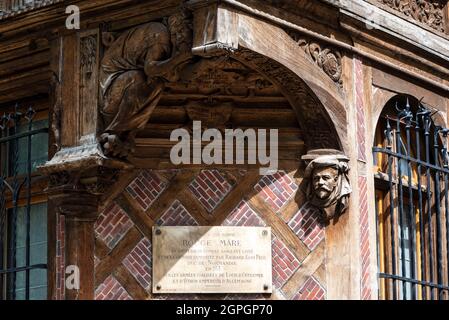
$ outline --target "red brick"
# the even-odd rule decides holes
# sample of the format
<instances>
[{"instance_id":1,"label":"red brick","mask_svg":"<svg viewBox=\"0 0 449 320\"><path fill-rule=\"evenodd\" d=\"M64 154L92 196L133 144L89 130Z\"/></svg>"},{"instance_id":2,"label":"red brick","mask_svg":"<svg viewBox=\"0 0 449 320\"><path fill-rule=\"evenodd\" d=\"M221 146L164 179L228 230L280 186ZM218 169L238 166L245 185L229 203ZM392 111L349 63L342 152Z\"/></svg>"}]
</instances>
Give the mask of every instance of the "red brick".
<instances>
[{"instance_id":1,"label":"red brick","mask_svg":"<svg viewBox=\"0 0 449 320\"><path fill-rule=\"evenodd\" d=\"M123 287L113 276L109 276L103 283L98 286L95 292L95 300L132 300L132 298L126 291Z\"/></svg>"},{"instance_id":2,"label":"red brick","mask_svg":"<svg viewBox=\"0 0 449 320\"><path fill-rule=\"evenodd\" d=\"M202 170L200 173L189 186L190 191L197 197L199 201L205 208L208 212L212 212L223 200L226 196L232 189L232 185L226 180L224 175L218 170Z\"/></svg>"},{"instance_id":3,"label":"red brick","mask_svg":"<svg viewBox=\"0 0 449 320\"><path fill-rule=\"evenodd\" d=\"M304 283L301 287L298 292L293 298L293 300L320 300L324 299L325 291L324 289L318 282L314 277L309 277Z\"/></svg>"},{"instance_id":4,"label":"red brick","mask_svg":"<svg viewBox=\"0 0 449 320\"><path fill-rule=\"evenodd\" d=\"M325 235L324 228L318 221L317 217L321 214L318 210L306 203L303 207L301 207L297 214L293 216L293 217L288 224L291 229L310 250L314 250L319 243L323 240Z\"/></svg>"},{"instance_id":5,"label":"red brick","mask_svg":"<svg viewBox=\"0 0 449 320\"><path fill-rule=\"evenodd\" d=\"M299 262L289 250L283 243L283 242L273 235L272 246L272 262L273 284L276 289L281 289L288 279L292 276L299 266ZM284 253L288 251L288 254Z\"/></svg>"},{"instance_id":6,"label":"red brick","mask_svg":"<svg viewBox=\"0 0 449 320\"><path fill-rule=\"evenodd\" d=\"M258 196L271 207L272 210L278 214L279 214L282 207L287 204L289 200L293 197L295 193L298 189L298 187L291 177L287 173L283 171L279 171L272 175L264 175L255 187L255 190L259 192Z\"/></svg>"},{"instance_id":7,"label":"red brick","mask_svg":"<svg viewBox=\"0 0 449 320\"><path fill-rule=\"evenodd\" d=\"M164 191L168 184L161 179L155 171L148 171L142 170L135 180L129 184L129 185L126 189L132 198L136 200L141 207L145 212L154 202L163 191Z\"/></svg>"}]
</instances>

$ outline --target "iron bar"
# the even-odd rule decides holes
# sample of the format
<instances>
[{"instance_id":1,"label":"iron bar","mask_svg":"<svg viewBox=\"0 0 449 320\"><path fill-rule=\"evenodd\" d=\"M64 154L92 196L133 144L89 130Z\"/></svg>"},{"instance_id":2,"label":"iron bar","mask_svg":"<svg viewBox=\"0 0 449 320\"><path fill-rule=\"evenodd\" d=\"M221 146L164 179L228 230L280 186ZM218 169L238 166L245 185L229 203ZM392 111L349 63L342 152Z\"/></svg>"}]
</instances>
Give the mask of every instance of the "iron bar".
<instances>
[{"instance_id":1,"label":"iron bar","mask_svg":"<svg viewBox=\"0 0 449 320\"><path fill-rule=\"evenodd\" d=\"M396 275L393 275L384 273L380 273L377 275L381 278L385 278L390 279L399 280L403 282L409 282L422 285L423 286L429 287L442 290L446 290L449 291L449 286L447 286L430 282L413 279Z\"/></svg>"},{"instance_id":2,"label":"iron bar","mask_svg":"<svg viewBox=\"0 0 449 320\"><path fill-rule=\"evenodd\" d=\"M416 241L415 236L416 231L415 228L415 224L414 205L413 200L412 177L412 165L410 160L407 160L407 171L408 185L409 215L408 220L410 224L408 230L409 242L410 248L409 250L411 263L410 269L411 277L414 278L416 277L415 266L415 245ZM407 103L405 112L406 126L406 141L407 155L411 156L411 139L410 135L411 123L413 116L410 110L410 106L407 98ZM416 299L416 284L412 283L411 299L414 300Z\"/></svg>"},{"instance_id":3,"label":"iron bar","mask_svg":"<svg viewBox=\"0 0 449 320\"><path fill-rule=\"evenodd\" d=\"M48 128L37 129L33 130L34 110L30 107L25 114L19 113L17 104L13 113L3 115L0 119L0 128L1 132L0 143L2 162L0 169L0 281L0 287L6 283L6 287L0 288L0 298L17 299L17 274L23 272L25 275L23 283L21 279L20 286L24 285L24 298L29 300L31 295L31 271L35 269L48 269L47 264L31 264L31 207L33 167L32 150L32 136L48 133ZM22 193L26 196L25 202L24 221L23 228L18 229L19 197ZM17 256L18 231L24 242L24 255ZM26 164L20 164L22 153L19 158L19 151L23 153ZM20 150L22 138L26 146L24 150ZM24 165L25 170L19 169L19 165ZM6 192L10 193L12 197L5 197ZM22 128L23 119L28 120ZM24 194L22 188L27 188ZM5 202L8 201L9 210ZM6 256L3 249L7 249Z\"/></svg>"},{"instance_id":4,"label":"iron bar","mask_svg":"<svg viewBox=\"0 0 449 320\"><path fill-rule=\"evenodd\" d=\"M426 187L427 195L427 203L428 233L428 249L429 271L429 276L430 282L434 282L433 271L433 248L432 225L432 214L431 210L432 206L432 201L430 192L431 186L430 165L426 165L426 173L427 183ZM429 113L424 116L424 131L425 141L426 159L426 163L430 164L430 137L430 132L431 121ZM434 293L431 287L430 292L430 299L433 300L434 298Z\"/></svg>"},{"instance_id":5,"label":"iron bar","mask_svg":"<svg viewBox=\"0 0 449 320\"><path fill-rule=\"evenodd\" d=\"M17 225L18 197L19 199L20 190L18 178L18 167L19 153L17 142L13 140L9 142L13 149L11 162L12 166L12 170L10 174L13 176L13 181L12 185L13 187L12 202L13 208L12 210L10 226L11 226L9 252L9 268L12 269L16 268L16 255ZM9 280L9 293L12 300L15 300L16 296L16 281L17 273L15 272L10 275ZM17 104L15 107L15 112L12 119L14 124L13 129L14 134L16 134L18 129L18 124L21 118L21 114L17 113Z\"/></svg>"},{"instance_id":6,"label":"iron bar","mask_svg":"<svg viewBox=\"0 0 449 320\"><path fill-rule=\"evenodd\" d=\"M442 255L442 244L441 240L442 235L441 216L441 205L440 192L441 194L440 185L440 173L437 171L435 171L435 181L434 185L435 189L435 208L436 230L436 236L437 244L436 242L437 264L437 281L441 284L443 280L442 273L443 264ZM437 127L434 132L434 161L436 166L439 161L439 149L440 147L438 139L442 128ZM443 292L440 290L438 290L438 299L441 299Z\"/></svg>"},{"instance_id":7,"label":"iron bar","mask_svg":"<svg viewBox=\"0 0 449 320\"><path fill-rule=\"evenodd\" d=\"M418 199L418 215L419 219L420 239L420 256L421 278L424 282L426 272L425 274L424 248L424 218L422 202L423 200L422 196L421 179L421 172L422 168L420 163L417 163L417 167ZM428 112L428 111L422 108L416 115L416 122L415 129L416 147L417 149L416 154L416 158L421 161L421 135L420 137L421 129L419 124L420 122L420 117ZM423 299L426 299L426 291L421 287Z\"/></svg>"},{"instance_id":8,"label":"iron bar","mask_svg":"<svg viewBox=\"0 0 449 320\"><path fill-rule=\"evenodd\" d=\"M444 176L444 187L445 193L444 197L445 201L445 210L446 230L446 263L449 264L449 197L449 175L445 173ZM448 148L447 144L448 132L446 131L443 135L443 147L442 154L444 167L448 169L449 165ZM448 283L449 285L449 269L446 265ZM449 298L449 291L446 296Z\"/></svg>"},{"instance_id":9,"label":"iron bar","mask_svg":"<svg viewBox=\"0 0 449 320\"><path fill-rule=\"evenodd\" d=\"M391 244L392 268L392 273L396 275L396 254L395 250L396 246L395 235L394 210L394 196L393 177L392 162L393 158L392 158L391 154L387 154L388 160L388 166L389 184L390 192L389 190L390 200L390 231L392 246ZM386 130L387 142L387 149L391 151L392 147L392 132L390 122L387 118L387 126ZM395 279L393 279L393 285L392 289L393 293L393 299L396 300L397 298L397 284Z\"/></svg>"},{"instance_id":10,"label":"iron bar","mask_svg":"<svg viewBox=\"0 0 449 320\"><path fill-rule=\"evenodd\" d=\"M28 270L39 269L47 269L49 265L45 264L35 264L35 265L20 267L10 269L0 270L0 274L5 274L21 272Z\"/></svg>"},{"instance_id":11,"label":"iron bar","mask_svg":"<svg viewBox=\"0 0 449 320\"><path fill-rule=\"evenodd\" d=\"M26 238L25 253L26 257L25 266L28 267L31 263L30 258L30 246L31 242L30 237L31 227L30 223L31 217L31 185L32 163L32 156L31 154L32 150L31 145L32 139L31 141L32 135L28 135L27 140L27 175L26 179L27 183L27 192L26 215ZM25 299L28 300L30 299L30 268L25 271L26 275L25 282ZM28 121L28 132L32 132L33 118L34 114L31 108L29 108L26 118Z\"/></svg>"},{"instance_id":12,"label":"iron bar","mask_svg":"<svg viewBox=\"0 0 449 320\"><path fill-rule=\"evenodd\" d=\"M15 141L21 138L25 138L26 137L35 135L43 133L48 133L48 128L44 128L40 129L36 129L29 132L23 132L18 134L10 135L6 136L8 137L0 138L0 143L10 142L11 141Z\"/></svg>"},{"instance_id":13,"label":"iron bar","mask_svg":"<svg viewBox=\"0 0 449 320\"><path fill-rule=\"evenodd\" d=\"M400 235L401 239L400 243L401 267L401 275L405 277L406 275L405 253L405 249L406 243L405 243L404 220L404 208L403 199L402 176L402 170L401 166L400 159L398 159L397 171L398 185L398 206L399 214L398 218L399 224L398 222L398 227L400 227ZM399 118L396 122L396 152L401 152L402 148L401 130L400 127L400 122ZM402 300L406 294L407 290L407 284L404 282L402 282Z\"/></svg>"},{"instance_id":14,"label":"iron bar","mask_svg":"<svg viewBox=\"0 0 449 320\"><path fill-rule=\"evenodd\" d=\"M375 147L373 149L374 152L379 152L383 153L388 154L396 158L399 158L403 160L416 162L416 163L421 165L429 169L435 170L439 171L443 173L449 173L449 169L442 168L434 165L425 161L421 161L415 158L411 157L391 151L385 148Z\"/></svg>"}]
</instances>

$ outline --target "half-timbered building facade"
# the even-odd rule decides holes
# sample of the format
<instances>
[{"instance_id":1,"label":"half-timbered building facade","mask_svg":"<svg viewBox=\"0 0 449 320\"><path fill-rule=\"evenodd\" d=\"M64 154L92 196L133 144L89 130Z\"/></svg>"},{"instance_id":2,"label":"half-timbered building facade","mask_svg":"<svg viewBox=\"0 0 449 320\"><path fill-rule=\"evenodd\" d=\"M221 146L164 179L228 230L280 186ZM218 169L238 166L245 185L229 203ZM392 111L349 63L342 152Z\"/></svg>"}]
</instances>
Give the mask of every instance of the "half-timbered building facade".
<instances>
[{"instance_id":1,"label":"half-timbered building facade","mask_svg":"<svg viewBox=\"0 0 449 320\"><path fill-rule=\"evenodd\" d=\"M5 299L273 299L290 300L333 299L449 299L449 158L448 154L449 60L449 8L447 0L220 0L127 0L77 1L0 0L0 298ZM152 231L156 226L217 226L270 227L272 231L272 292L256 294L158 294L153 285ZM173 163L173 131L181 129L195 137L195 124L201 121L200 134L211 128L216 135L231 129L278 130L277 169L262 175L260 161L233 161L235 157L211 163L194 157L191 163ZM327 174L335 183L328 182L323 169L332 168ZM230 152L225 144L214 152Z\"/></svg>"}]
</instances>

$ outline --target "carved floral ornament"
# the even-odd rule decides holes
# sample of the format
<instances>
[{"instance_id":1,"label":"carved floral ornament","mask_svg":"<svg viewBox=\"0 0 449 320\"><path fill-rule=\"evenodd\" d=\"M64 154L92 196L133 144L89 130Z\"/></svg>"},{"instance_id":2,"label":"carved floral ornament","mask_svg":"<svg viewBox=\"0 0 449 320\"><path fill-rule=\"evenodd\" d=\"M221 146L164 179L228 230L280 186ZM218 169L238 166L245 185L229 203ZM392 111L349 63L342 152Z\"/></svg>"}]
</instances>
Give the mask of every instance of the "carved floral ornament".
<instances>
[{"instance_id":1,"label":"carved floral ornament","mask_svg":"<svg viewBox=\"0 0 449 320\"><path fill-rule=\"evenodd\" d=\"M321 219L323 224L327 224L332 219L337 218L347 209L349 202L349 197L352 191L348 178L349 166L348 167L349 158L337 150L323 149L318 150L312 150L301 158L306 162L307 166L305 170L304 177L306 181L306 187L305 192L309 203L320 210L322 214Z\"/></svg>"},{"instance_id":2,"label":"carved floral ornament","mask_svg":"<svg viewBox=\"0 0 449 320\"><path fill-rule=\"evenodd\" d=\"M447 0L377 0L377 1L386 5L393 9L398 11L415 20L425 24L436 30L443 32L445 31L444 14L444 9L447 3Z\"/></svg>"},{"instance_id":3,"label":"carved floral ornament","mask_svg":"<svg viewBox=\"0 0 449 320\"><path fill-rule=\"evenodd\" d=\"M336 83L341 86L342 84L342 57L341 53L333 48L328 47L322 44L302 35L297 32L289 30L288 33L293 40L300 46L311 60L323 70L325 74L329 77Z\"/></svg>"},{"instance_id":4,"label":"carved floral ornament","mask_svg":"<svg viewBox=\"0 0 449 320\"><path fill-rule=\"evenodd\" d=\"M89 79L96 65L97 61L96 62L97 39L95 35L91 35L81 39L81 44L80 55L81 53L80 62L81 66L83 69L83 74Z\"/></svg>"}]
</instances>

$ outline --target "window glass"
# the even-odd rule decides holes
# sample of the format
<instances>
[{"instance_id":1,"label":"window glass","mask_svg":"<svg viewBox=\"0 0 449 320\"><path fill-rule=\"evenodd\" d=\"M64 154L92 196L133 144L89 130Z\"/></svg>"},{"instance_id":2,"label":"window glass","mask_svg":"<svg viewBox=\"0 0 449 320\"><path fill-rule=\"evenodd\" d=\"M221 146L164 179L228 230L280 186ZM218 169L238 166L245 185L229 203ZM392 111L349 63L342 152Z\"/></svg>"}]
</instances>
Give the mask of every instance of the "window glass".
<instances>
[{"instance_id":1,"label":"window glass","mask_svg":"<svg viewBox=\"0 0 449 320\"><path fill-rule=\"evenodd\" d=\"M47 203L32 205L30 215L30 265L43 264L47 264ZM21 267L26 266L26 238L27 232L26 219L27 207L21 207L17 209L16 230L16 241L15 245L16 251L15 263L16 267ZM34 269L30 271L30 299L35 300L42 300L47 298L47 270L43 269ZM9 290L15 290L15 295L17 300L21 300L25 299L26 271L16 273L15 286ZM12 214L10 214L10 219L12 224Z\"/></svg>"},{"instance_id":2,"label":"window glass","mask_svg":"<svg viewBox=\"0 0 449 320\"><path fill-rule=\"evenodd\" d=\"M43 164L47 161L48 147L48 134L36 134L31 137L31 159L32 171L35 171L38 166ZM28 149L28 137L19 139L18 145L18 174L25 174L27 171ZM48 127L48 119L43 120L33 121L32 126L32 130L42 129ZM18 133L27 132L28 130L28 124L26 124L19 126Z\"/></svg>"}]
</instances>

